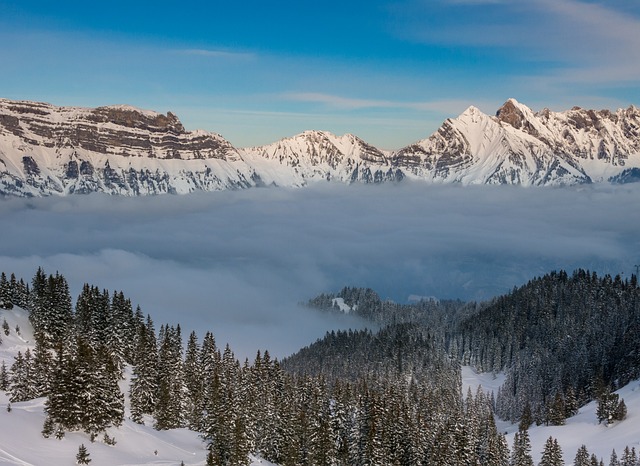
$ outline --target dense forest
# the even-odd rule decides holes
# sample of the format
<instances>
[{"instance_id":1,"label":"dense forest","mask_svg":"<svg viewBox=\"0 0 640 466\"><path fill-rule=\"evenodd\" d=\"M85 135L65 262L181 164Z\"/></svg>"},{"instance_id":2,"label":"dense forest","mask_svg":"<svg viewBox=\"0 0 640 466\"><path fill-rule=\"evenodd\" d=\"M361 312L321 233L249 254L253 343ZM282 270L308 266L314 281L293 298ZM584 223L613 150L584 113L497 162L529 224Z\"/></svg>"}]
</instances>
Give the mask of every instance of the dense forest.
<instances>
[{"instance_id":1,"label":"dense forest","mask_svg":"<svg viewBox=\"0 0 640 466\"><path fill-rule=\"evenodd\" d=\"M92 441L116 442L104 432L108 427L120 425L128 413L135 423L152 423L157 430L186 427L200 433L208 448L208 465L247 465L251 453L281 465L532 465L527 428L533 423L561 424L588 400L598 399L598 421L609 423L625 417L626 407L612 390L640 375L640 291L635 275L629 281L584 271L550 273L487 303L427 300L405 306L381 300L372 289L348 288L312 299L307 305L329 312L352 312L370 320L379 330L335 331L282 361L272 359L267 351L259 352L253 361L239 362L229 347L219 348L213 333L183 337L179 324L156 326L151 316L134 307L122 292L111 292L86 283L74 302L65 278L61 274L48 275L40 268L30 282L0 274L0 308L20 307L27 311L34 330L35 346L0 366L0 389L8 392L12 403L45 396L46 416L42 436L62 439L67 431L86 431ZM481 371L505 371L506 383L495 397L482 391L462 393L460 365L470 365ZM495 415L519 423L520 428L510 450L504 436L496 430ZM543 449L542 466L565 464L558 443L551 437ZM575 465L604 464L584 447L576 453ZM635 449L627 449L611 466L638 464ZM127 410L119 384L130 373ZM4 334L14 330L3 325Z\"/></svg>"}]
</instances>

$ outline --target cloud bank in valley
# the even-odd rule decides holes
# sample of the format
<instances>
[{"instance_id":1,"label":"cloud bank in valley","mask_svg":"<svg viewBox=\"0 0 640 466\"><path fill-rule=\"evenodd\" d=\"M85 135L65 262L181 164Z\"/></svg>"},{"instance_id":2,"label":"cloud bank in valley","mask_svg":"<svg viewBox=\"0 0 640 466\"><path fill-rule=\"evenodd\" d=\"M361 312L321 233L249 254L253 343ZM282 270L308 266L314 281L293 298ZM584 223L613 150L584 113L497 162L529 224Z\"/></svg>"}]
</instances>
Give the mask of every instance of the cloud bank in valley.
<instances>
[{"instance_id":1,"label":"cloud bank in valley","mask_svg":"<svg viewBox=\"0 0 640 466\"><path fill-rule=\"evenodd\" d=\"M122 291L154 318L156 325L181 323L186 332L213 330L220 345L228 341L239 356L251 358L257 349L267 348L280 358L309 343L334 327L362 327L363 323L347 317L338 319L301 308L296 304L322 292L337 291L344 285L373 287L384 298L405 302L411 295L482 300L505 292L551 270L583 268L629 277L640 260L640 217L637 206L640 186L591 186L567 189L527 189L511 187L428 186L408 183L399 185L365 186L320 185L298 190L268 189L139 198L120 198L97 195L31 200L7 199L0 202L0 269L30 279L39 265L51 274L58 270L68 278L75 298L84 282Z\"/></svg>"}]
</instances>

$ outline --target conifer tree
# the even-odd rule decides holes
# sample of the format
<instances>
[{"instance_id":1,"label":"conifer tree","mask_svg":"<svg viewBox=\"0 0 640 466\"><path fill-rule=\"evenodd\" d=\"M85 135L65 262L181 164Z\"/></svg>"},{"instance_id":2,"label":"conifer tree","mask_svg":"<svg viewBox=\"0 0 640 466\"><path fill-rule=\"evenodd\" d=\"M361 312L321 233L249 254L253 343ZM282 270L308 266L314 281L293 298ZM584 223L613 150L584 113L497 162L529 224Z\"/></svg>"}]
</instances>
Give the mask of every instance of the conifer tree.
<instances>
[{"instance_id":1,"label":"conifer tree","mask_svg":"<svg viewBox=\"0 0 640 466\"><path fill-rule=\"evenodd\" d=\"M11 374L9 382L9 393L11 402L17 402L30 400L37 396L33 376L33 371L31 353L27 348L24 355L19 351L15 358L14 362L11 367Z\"/></svg>"},{"instance_id":2,"label":"conifer tree","mask_svg":"<svg viewBox=\"0 0 640 466\"><path fill-rule=\"evenodd\" d=\"M620 464L615 449L613 449L611 454L610 459L609 466L620 466Z\"/></svg>"},{"instance_id":3,"label":"conifer tree","mask_svg":"<svg viewBox=\"0 0 640 466\"><path fill-rule=\"evenodd\" d=\"M630 448L626 446L620 459L620 466L636 466L637 462L637 456L635 448Z\"/></svg>"},{"instance_id":4,"label":"conifer tree","mask_svg":"<svg viewBox=\"0 0 640 466\"><path fill-rule=\"evenodd\" d=\"M90 463L91 461L90 455L87 450L83 443L79 447L78 452L76 456L76 464L83 464L85 465Z\"/></svg>"},{"instance_id":5,"label":"conifer tree","mask_svg":"<svg viewBox=\"0 0 640 466\"><path fill-rule=\"evenodd\" d=\"M527 430L521 430L515 434L514 437L510 466L533 466L533 460L531 454L531 446Z\"/></svg>"},{"instance_id":6,"label":"conifer tree","mask_svg":"<svg viewBox=\"0 0 640 466\"><path fill-rule=\"evenodd\" d=\"M194 430L200 430L204 393L202 368L200 363L201 357L198 343L196 333L192 332L189 337L185 356L184 367L184 377L187 399L187 418L188 426Z\"/></svg>"},{"instance_id":7,"label":"conifer tree","mask_svg":"<svg viewBox=\"0 0 640 466\"><path fill-rule=\"evenodd\" d=\"M0 367L0 390L5 391L7 391L10 385L10 378L4 359Z\"/></svg>"},{"instance_id":8,"label":"conifer tree","mask_svg":"<svg viewBox=\"0 0 640 466\"><path fill-rule=\"evenodd\" d=\"M136 364L133 369L133 374L130 389L131 414L133 422L143 423L142 415L154 413L158 399L158 355L157 344L153 321L150 316L147 316L146 323L139 326L138 331L136 354Z\"/></svg>"},{"instance_id":9,"label":"conifer tree","mask_svg":"<svg viewBox=\"0 0 640 466\"><path fill-rule=\"evenodd\" d=\"M10 285L4 272L0 272L0 309L12 309L13 307L12 297Z\"/></svg>"},{"instance_id":10,"label":"conifer tree","mask_svg":"<svg viewBox=\"0 0 640 466\"><path fill-rule=\"evenodd\" d=\"M582 445L578 450L574 459L573 466L590 466L590 456L586 446Z\"/></svg>"},{"instance_id":11,"label":"conifer tree","mask_svg":"<svg viewBox=\"0 0 640 466\"><path fill-rule=\"evenodd\" d=\"M184 379L182 355L182 344L180 326L175 327L164 326L161 330L161 335L158 364L158 398L154 413L156 422L155 428L159 430L178 428L184 426Z\"/></svg>"},{"instance_id":12,"label":"conifer tree","mask_svg":"<svg viewBox=\"0 0 640 466\"><path fill-rule=\"evenodd\" d=\"M546 442L544 448L539 466L564 466L564 462L562 456L562 452L560 447L556 439L549 437Z\"/></svg>"}]
</instances>

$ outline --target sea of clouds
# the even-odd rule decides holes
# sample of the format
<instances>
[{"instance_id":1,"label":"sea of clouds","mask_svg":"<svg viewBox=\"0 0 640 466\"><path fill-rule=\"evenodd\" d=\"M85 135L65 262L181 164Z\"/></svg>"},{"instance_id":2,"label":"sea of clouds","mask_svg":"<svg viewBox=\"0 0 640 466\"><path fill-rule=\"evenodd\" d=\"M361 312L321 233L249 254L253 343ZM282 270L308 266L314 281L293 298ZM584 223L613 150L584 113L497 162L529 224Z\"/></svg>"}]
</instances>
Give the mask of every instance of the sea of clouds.
<instances>
[{"instance_id":1,"label":"sea of clouds","mask_svg":"<svg viewBox=\"0 0 640 466\"><path fill-rule=\"evenodd\" d=\"M361 328L366 324L354 318L324 315L297 305L320 293L337 291L345 285L371 287L384 298L402 302L421 296L475 300L490 299L551 270L584 268L629 278L640 261L640 185L557 188L483 187L441 186L405 183L398 185L362 186L318 185L302 189L267 188L186 195L130 198L99 195L0 200L0 270L30 280L39 265L49 273L61 272L68 280L75 298L84 282L112 290L121 290L155 320L157 328L162 323L181 324L184 332L213 330L220 345L229 342L238 356L251 358L257 349L267 349L280 358L311 342L333 328Z\"/></svg>"}]
</instances>

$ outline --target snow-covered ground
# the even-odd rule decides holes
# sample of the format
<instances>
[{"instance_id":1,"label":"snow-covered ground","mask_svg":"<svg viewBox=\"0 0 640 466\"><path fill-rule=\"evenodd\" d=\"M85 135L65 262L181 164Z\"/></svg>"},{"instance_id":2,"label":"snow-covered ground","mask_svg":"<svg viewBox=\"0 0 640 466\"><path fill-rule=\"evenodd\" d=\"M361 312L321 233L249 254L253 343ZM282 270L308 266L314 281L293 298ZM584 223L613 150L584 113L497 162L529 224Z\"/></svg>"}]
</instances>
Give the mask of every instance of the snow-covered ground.
<instances>
[{"instance_id":1,"label":"snow-covered ground","mask_svg":"<svg viewBox=\"0 0 640 466\"><path fill-rule=\"evenodd\" d=\"M635 447L637 452L640 448L640 381L636 380L627 385L616 392L625 402L628 412L626 419L608 426L598 424L596 413L596 402L592 402L581 408L578 414L567 420L565 426L531 426L529 432L532 448L532 455L535 465L540 461L546 440L551 436L557 439L562 449L565 465L571 465L580 446L586 445L590 454L594 454L608 465L612 450L616 449L619 459L626 446ZM463 393L467 393L469 387L474 395L477 387L481 385L485 392L497 394L498 389L504 380L504 374L478 373L471 368L464 366L462 370ZM507 441L512 445L514 434L518 429L518 425L498 420L497 425L499 431L507 433Z\"/></svg>"},{"instance_id":2,"label":"snow-covered ground","mask_svg":"<svg viewBox=\"0 0 640 466\"><path fill-rule=\"evenodd\" d=\"M162 431L155 430L150 421L145 425L139 425L128 419L128 400L125 421L121 427L108 429L109 436L114 437L117 443L113 447L102 443L100 436L93 444L87 434L75 432L66 434L62 441L52 437L45 439L41 434L45 417L44 410L45 397L25 402L11 403L11 411L6 410L10 400L7 394L0 390L0 465L41 466L61 466L74 464L79 445L84 444L90 455L92 465L126 466L143 465L172 465L179 466L183 461L186 466L206 465L206 452L205 445L196 433L185 429ZM17 308L8 311L0 310L0 326L4 318L10 324L10 335L0 334L2 341L0 345L0 365L3 359L9 369L18 351L24 352L27 348L33 348L33 337L26 311ZM269 462L255 458L252 465L269 466ZM121 389L127 394L128 380L123 380ZM20 328L20 336L14 331L17 324Z\"/></svg>"}]
</instances>

